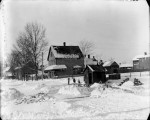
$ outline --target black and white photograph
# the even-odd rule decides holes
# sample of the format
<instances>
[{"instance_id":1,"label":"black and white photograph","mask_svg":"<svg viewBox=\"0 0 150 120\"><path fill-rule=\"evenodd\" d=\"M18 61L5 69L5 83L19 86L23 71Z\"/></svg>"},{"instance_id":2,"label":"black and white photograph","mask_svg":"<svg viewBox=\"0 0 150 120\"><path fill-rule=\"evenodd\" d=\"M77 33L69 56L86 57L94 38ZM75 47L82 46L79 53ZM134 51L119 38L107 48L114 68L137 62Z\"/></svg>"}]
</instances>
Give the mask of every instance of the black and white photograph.
<instances>
[{"instance_id":1,"label":"black and white photograph","mask_svg":"<svg viewBox=\"0 0 150 120\"><path fill-rule=\"evenodd\" d=\"M3 0L0 4L0 116L2 120L147 120L150 113L150 26L150 13L149 6L146 0Z\"/></svg>"}]
</instances>

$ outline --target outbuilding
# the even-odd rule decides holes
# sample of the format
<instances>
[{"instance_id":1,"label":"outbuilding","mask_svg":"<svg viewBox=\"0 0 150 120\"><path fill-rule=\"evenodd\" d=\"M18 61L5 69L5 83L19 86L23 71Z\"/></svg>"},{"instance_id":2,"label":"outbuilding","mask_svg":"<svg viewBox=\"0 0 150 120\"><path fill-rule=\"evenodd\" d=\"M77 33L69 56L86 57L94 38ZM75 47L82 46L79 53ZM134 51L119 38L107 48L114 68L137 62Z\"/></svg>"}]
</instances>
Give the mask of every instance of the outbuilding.
<instances>
[{"instance_id":1,"label":"outbuilding","mask_svg":"<svg viewBox=\"0 0 150 120\"><path fill-rule=\"evenodd\" d=\"M97 83L101 83L99 82L103 83L106 82L106 78L105 71L104 67L100 65L87 65L84 71L84 80L87 86L88 86L96 82Z\"/></svg>"},{"instance_id":2,"label":"outbuilding","mask_svg":"<svg viewBox=\"0 0 150 120\"><path fill-rule=\"evenodd\" d=\"M119 64L118 66L117 62L113 61L106 61L105 63L104 61L103 67L106 69L106 73L109 74L118 73L119 69Z\"/></svg>"}]
</instances>

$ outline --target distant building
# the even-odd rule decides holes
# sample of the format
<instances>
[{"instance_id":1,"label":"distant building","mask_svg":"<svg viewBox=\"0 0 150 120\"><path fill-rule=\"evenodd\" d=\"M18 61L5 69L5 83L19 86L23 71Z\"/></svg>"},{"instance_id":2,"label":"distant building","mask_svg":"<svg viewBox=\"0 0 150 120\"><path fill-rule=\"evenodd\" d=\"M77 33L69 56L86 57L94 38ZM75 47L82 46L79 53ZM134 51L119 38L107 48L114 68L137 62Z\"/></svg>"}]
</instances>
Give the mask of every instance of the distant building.
<instances>
[{"instance_id":1,"label":"distant building","mask_svg":"<svg viewBox=\"0 0 150 120\"><path fill-rule=\"evenodd\" d=\"M114 61L108 61L104 62L103 66L106 70L106 72L107 74L118 73L119 67L119 65Z\"/></svg>"},{"instance_id":2,"label":"distant building","mask_svg":"<svg viewBox=\"0 0 150 120\"><path fill-rule=\"evenodd\" d=\"M121 72L128 72L132 70L133 70L133 64L127 63L122 63L121 65L120 63L119 70Z\"/></svg>"},{"instance_id":3,"label":"distant building","mask_svg":"<svg viewBox=\"0 0 150 120\"><path fill-rule=\"evenodd\" d=\"M28 62L28 63L24 65L21 67L19 67L19 66L15 68L15 75L16 79L23 80L28 80L29 79L30 75L35 74L36 74L36 70L38 72L36 67L35 69L35 66L33 62Z\"/></svg>"},{"instance_id":4,"label":"distant building","mask_svg":"<svg viewBox=\"0 0 150 120\"><path fill-rule=\"evenodd\" d=\"M86 84L86 85L90 85L96 82L97 83L101 82L102 83L106 82L106 78L105 71L104 67L100 65L87 65L84 71L84 80Z\"/></svg>"},{"instance_id":5,"label":"distant building","mask_svg":"<svg viewBox=\"0 0 150 120\"><path fill-rule=\"evenodd\" d=\"M6 78L14 78L14 76L12 72L11 71L11 67L6 67L3 71L3 77Z\"/></svg>"},{"instance_id":6,"label":"distant building","mask_svg":"<svg viewBox=\"0 0 150 120\"><path fill-rule=\"evenodd\" d=\"M60 77L71 76L75 74L81 74L82 70L83 72L84 64L84 58L82 53L79 47L80 46L66 46L66 43L64 42L63 46L50 46L50 47L47 59L48 63L48 67L46 68L45 68L44 72L48 73L49 78L55 78Z\"/></svg>"},{"instance_id":7,"label":"distant building","mask_svg":"<svg viewBox=\"0 0 150 120\"><path fill-rule=\"evenodd\" d=\"M136 70L150 70L150 55L147 55L147 53L144 53L144 55L138 55L133 58L133 69Z\"/></svg>"}]
</instances>

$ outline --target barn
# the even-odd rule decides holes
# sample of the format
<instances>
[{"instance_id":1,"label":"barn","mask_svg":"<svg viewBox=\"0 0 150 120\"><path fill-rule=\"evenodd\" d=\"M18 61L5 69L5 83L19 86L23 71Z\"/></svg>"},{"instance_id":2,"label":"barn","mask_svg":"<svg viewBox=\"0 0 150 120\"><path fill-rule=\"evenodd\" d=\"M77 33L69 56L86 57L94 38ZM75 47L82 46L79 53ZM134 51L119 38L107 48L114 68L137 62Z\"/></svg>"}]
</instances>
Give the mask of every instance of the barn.
<instances>
[{"instance_id":1,"label":"barn","mask_svg":"<svg viewBox=\"0 0 150 120\"><path fill-rule=\"evenodd\" d=\"M88 84L88 86L96 82L97 83L102 82L102 83L106 82L106 78L105 71L104 67L100 65L87 65L84 71L84 80L87 86Z\"/></svg>"}]
</instances>

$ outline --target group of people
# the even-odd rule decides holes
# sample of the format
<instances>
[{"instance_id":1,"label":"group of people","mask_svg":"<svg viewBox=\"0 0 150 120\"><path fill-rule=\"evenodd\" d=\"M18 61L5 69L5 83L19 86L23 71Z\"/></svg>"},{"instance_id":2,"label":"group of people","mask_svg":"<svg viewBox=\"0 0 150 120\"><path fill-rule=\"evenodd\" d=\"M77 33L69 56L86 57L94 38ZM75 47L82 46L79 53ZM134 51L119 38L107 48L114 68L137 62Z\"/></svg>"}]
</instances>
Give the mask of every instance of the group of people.
<instances>
[{"instance_id":1,"label":"group of people","mask_svg":"<svg viewBox=\"0 0 150 120\"><path fill-rule=\"evenodd\" d=\"M78 84L78 86L81 86L81 83L79 79L78 78L78 82L76 84L76 80L77 79L73 78L73 83L74 85ZM68 78L68 85L70 85L70 78Z\"/></svg>"}]
</instances>

